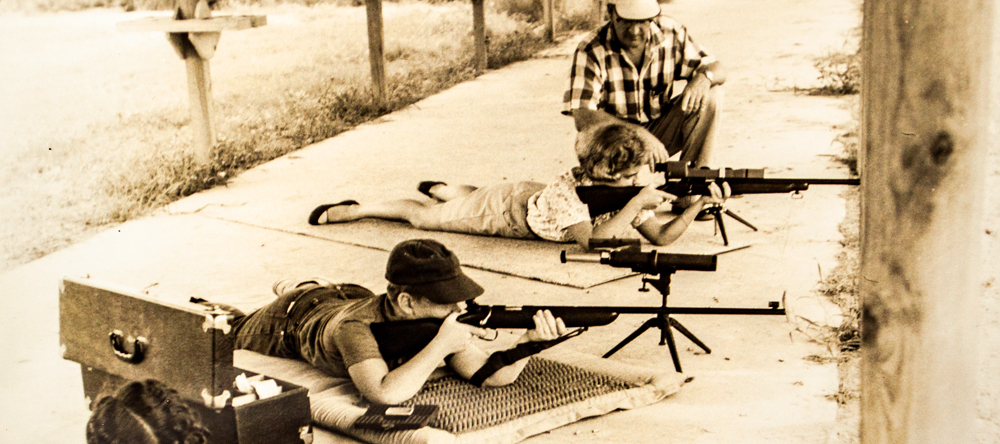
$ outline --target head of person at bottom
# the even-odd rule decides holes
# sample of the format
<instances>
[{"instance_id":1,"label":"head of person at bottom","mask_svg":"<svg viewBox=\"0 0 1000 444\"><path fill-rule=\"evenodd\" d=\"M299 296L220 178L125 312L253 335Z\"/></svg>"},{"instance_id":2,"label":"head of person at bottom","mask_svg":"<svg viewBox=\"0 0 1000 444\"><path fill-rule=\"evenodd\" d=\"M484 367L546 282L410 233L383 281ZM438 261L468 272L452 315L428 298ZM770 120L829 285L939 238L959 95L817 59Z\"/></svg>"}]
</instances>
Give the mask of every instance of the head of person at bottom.
<instances>
[{"instance_id":1,"label":"head of person at bottom","mask_svg":"<svg viewBox=\"0 0 1000 444\"><path fill-rule=\"evenodd\" d=\"M650 159L648 148L641 136L638 127L624 123L613 123L605 125L597 125L578 133L575 148L580 166L573 168L573 174L578 180L589 181L596 185L625 186L637 185L636 181L640 172L649 166Z\"/></svg>"},{"instance_id":2,"label":"head of person at bottom","mask_svg":"<svg viewBox=\"0 0 1000 444\"><path fill-rule=\"evenodd\" d=\"M88 444L200 444L209 442L210 433L201 423L199 415L189 403L181 398L176 391L155 380L139 381L126 383L113 395L101 397L93 406L91 416L86 426L86 438Z\"/></svg>"}]
</instances>

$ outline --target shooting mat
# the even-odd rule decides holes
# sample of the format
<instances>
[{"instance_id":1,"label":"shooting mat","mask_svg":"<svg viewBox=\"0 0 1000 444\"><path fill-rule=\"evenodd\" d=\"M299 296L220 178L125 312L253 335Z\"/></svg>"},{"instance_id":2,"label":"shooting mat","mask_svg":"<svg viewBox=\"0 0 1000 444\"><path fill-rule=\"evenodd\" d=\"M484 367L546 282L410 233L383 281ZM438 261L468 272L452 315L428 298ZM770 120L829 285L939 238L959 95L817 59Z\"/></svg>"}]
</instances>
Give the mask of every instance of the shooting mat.
<instances>
[{"instance_id":1,"label":"shooting mat","mask_svg":"<svg viewBox=\"0 0 1000 444\"><path fill-rule=\"evenodd\" d=\"M401 241L418 238L436 239L455 252L464 266L554 284L584 289L634 275L630 269L612 267L596 263L574 262L564 264L560 262L560 251L580 252L578 245L536 240L510 239L497 237L419 230L406 223L371 219L345 223L313 226L307 224L308 212L300 198L294 196L284 199L267 200L267 208L263 201L221 202L210 192L204 196L193 196L184 203L171 205L171 212L178 214L195 212L215 219L299 234L335 242L369 248L388 252ZM655 249L664 253L714 254L740 245L723 246L722 238L716 234L713 222L696 222L673 244ZM639 233L631 229L631 237L640 238ZM654 247L647 243L642 248L648 251Z\"/></svg>"},{"instance_id":2,"label":"shooting mat","mask_svg":"<svg viewBox=\"0 0 1000 444\"><path fill-rule=\"evenodd\" d=\"M355 429L351 424L367 410L357 391L349 380L329 377L301 361L270 357L244 350L237 350L234 356L238 367L304 386L310 390L310 401L314 421L324 428L337 431L367 442L380 443L515 443L534 435L589 417L598 416L618 410L635 408L651 404L677 392L682 384L683 375L635 366L569 351L550 349L533 358L514 384L497 388L478 388L451 376L446 376L430 381L409 403L438 404L441 408L438 419L430 426L415 430L388 432ZM318 432L315 443L320 444L335 440Z\"/></svg>"},{"instance_id":3,"label":"shooting mat","mask_svg":"<svg viewBox=\"0 0 1000 444\"><path fill-rule=\"evenodd\" d=\"M563 250L579 252L579 247L574 244L565 244L539 240L526 240L418 230L405 223L369 219L354 222L310 227L303 230L304 234L344 243L389 251L398 243L406 239L421 238L431 238L439 241L455 252L464 266L555 284L584 289L633 275L631 269L611 267L603 264L580 262L560 263L560 254ZM729 247L723 246L721 237L714 235L714 225L709 222L696 222L676 242L668 246L655 248L661 253L711 254L727 250L736 246L732 241ZM647 250L654 248L647 242L642 249ZM634 237L639 238L639 232L633 232Z\"/></svg>"}]
</instances>

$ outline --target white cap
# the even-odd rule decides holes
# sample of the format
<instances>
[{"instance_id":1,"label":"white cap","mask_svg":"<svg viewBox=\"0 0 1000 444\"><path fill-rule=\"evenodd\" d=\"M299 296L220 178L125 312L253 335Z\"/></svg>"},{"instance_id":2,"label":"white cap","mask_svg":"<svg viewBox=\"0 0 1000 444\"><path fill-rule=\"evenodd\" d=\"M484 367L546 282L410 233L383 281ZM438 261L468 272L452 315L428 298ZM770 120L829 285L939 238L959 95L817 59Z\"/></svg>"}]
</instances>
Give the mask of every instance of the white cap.
<instances>
[{"instance_id":1,"label":"white cap","mask_svg":"<svg viewBox=\"0 0 1000 444\"><path fill-rule=\"evenodd\" d=\"M653 18L659 15L661 11L659 4L656 0L608 0L608 4L614 4L616 12L622 19L631 20L645 20Z\"/></svg>"}]
</instances>

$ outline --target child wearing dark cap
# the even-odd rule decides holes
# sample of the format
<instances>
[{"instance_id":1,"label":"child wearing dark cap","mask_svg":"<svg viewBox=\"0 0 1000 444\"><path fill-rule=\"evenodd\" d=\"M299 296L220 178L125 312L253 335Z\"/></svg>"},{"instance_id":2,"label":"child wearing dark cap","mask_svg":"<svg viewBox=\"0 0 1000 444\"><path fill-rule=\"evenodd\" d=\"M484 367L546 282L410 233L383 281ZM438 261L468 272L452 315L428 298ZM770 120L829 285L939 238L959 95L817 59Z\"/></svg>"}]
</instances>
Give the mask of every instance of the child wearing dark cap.
<instances>
[{"instance_id":1,"label":"child wearing dark cap","mask_svg":"<svg viewBox=\"0 0 1000 444\"><path fill-rule=\"evenodd\" d=\"M437 368L444 362L460 377L470 379L487 362L489 355L472 343L475 337L486 337L486 330L457 322L457 317L467 303L483 293L483 288L463 273L458 258L438 241L418 239L401 242L390 253L385 277L389 282L386 294L377 295L358 285L308 282L282 294L272 303L246 316L237 315L234 321L236 348L252 350L266 355L304 360L331 376L350 377L362 395L371 401L384 404L397 404L414 396ZM435 318L444 320L435 338L413 357L403 363L385 362L369 327L370 323L414 319ZM540 311L534 315L535 328L525 332L517 343L551 341L567 333L566 325L547 311ZM527 359L522 359L495 372L485 380L484 385L497 386L512 383L527 363Z\"/></svg>"}]
</instances>

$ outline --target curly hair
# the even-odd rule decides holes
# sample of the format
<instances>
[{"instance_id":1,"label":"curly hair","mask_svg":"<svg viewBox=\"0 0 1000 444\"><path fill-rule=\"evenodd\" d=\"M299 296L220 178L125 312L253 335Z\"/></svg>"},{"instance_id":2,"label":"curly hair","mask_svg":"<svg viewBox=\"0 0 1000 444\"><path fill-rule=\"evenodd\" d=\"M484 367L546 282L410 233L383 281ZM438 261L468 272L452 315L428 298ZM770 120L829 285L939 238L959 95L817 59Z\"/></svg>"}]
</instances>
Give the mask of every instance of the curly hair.
<instances>
[{"instance_id":1,"label":"curly hair","mask_svg":"<svg viewBox=\"0 0 1000 444\"><path fill-rule=\"evenodd\" d=\"M648 162L648 152L646 144L641 137L637 128L628 124L614 123L590 129L578 134L576 145L576 151L580 165L572 171L578 180L584 177L597 180L616 180L621 172Z\"/></svg>"},{"instance_id":2,"label":"curly hair","mask_svg":"<svg viewBox=\"0 0 1000 444\"><path fill-rule=\"evenodd\" d=\"M142 382L129 382L118 390L115 395L102 397L94 405L92 414L86 426L87 444L206 444L211 433L202 425L198 412L188 403L181 398L176 391L155 380L147 380Z\"/></svg>"}]
</instances>

